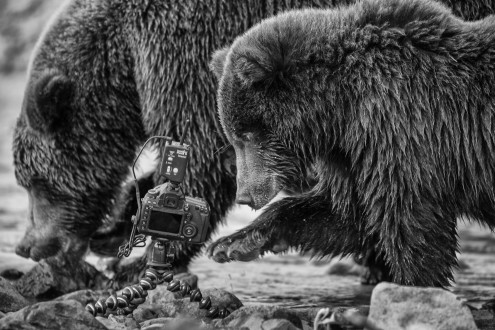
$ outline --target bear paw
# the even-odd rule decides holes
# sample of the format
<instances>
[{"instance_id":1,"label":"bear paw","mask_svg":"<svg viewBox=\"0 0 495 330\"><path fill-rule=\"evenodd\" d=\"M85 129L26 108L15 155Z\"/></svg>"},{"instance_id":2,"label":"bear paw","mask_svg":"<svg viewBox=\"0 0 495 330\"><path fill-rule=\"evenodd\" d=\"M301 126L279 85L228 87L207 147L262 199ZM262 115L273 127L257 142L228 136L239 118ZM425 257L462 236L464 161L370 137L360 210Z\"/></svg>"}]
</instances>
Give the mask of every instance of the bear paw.
<instances>
[{"instance_id":1,"label":"bear paw","mask_svg":"<svg viewBox=\"0 0 495 330\"><path fill-rule=\"evenodd\" d=\"M255 229L249 230L242 230L229 236L223 237L211 244L208 248L209 257L215 261L221 263L232 261L252 261L263 255L268 251L276 253L282 252L288 249L288 244L283 240L271 240L266 236L262 234Z\"/></svg>"}]
</instances>

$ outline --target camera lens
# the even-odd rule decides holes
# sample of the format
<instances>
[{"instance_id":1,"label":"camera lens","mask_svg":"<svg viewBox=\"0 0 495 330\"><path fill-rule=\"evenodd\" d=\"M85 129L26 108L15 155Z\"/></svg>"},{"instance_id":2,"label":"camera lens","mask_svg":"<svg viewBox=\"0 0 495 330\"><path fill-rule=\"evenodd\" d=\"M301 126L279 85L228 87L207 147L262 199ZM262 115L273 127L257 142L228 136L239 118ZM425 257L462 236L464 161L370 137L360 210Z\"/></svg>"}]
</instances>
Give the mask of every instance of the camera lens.
<instances>
[{"instance_id":1,"label":"camera lens","mask_svg":"<svg viewBox=\"0 0 495 330\"><path fill-rule=\"evenodd\" d=\"M188 224L184 226L183 231L183 235L186 237L190 238L195 236L197 232L197 228L193 225L192 224Z\"/></svg>"}]
</instances>

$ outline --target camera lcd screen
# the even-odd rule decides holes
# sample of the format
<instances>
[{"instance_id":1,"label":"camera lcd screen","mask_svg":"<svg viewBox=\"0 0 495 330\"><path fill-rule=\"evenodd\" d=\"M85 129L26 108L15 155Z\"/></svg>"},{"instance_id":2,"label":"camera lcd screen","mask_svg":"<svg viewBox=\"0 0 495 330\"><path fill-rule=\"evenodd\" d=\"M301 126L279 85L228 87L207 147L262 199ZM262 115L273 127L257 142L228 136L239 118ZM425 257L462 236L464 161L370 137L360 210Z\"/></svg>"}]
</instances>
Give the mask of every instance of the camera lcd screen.
<instances>
[{"instance_id":1,"label":"camera lcd screen","mask_svg":"<svg viewBox=\"0 0 495 330\"><path fill-rule=\"evenodd\" d=\"M155 211L151 211L150 218L148 224L149 231L150 230L167 233L175 234L179 233L182 220L182 214L178 214L170 213Z\"/></svg>"}]
</instances>

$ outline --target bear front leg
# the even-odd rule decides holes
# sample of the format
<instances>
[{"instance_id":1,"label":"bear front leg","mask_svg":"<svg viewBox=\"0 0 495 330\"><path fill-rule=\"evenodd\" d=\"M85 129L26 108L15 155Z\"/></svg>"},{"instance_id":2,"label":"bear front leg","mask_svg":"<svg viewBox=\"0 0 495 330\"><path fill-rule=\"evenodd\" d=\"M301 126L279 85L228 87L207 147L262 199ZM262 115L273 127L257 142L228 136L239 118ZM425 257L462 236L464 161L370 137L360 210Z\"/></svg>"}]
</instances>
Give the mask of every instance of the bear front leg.
<instances>
[{"instance_id":1,"label":"bear front leg","mask_svg":"<svg viewBox=\"0 0 495 330\"><path fill-rule=\"evenodd\" d=\"M323 196L302 196L287 198L272 204L251 224L245 228L229 236L224 237L211 244L208 249L209 254L216 262L225 262L234 260L241 261L250 261L268 251L278 253L293 247L305 251L311 251L315 254L329 255L354 253L360 250L361 243L359 237L359 221L348 215L344 216L336 213L332 209L330 201Z\"/></svg>"}]
</instances>

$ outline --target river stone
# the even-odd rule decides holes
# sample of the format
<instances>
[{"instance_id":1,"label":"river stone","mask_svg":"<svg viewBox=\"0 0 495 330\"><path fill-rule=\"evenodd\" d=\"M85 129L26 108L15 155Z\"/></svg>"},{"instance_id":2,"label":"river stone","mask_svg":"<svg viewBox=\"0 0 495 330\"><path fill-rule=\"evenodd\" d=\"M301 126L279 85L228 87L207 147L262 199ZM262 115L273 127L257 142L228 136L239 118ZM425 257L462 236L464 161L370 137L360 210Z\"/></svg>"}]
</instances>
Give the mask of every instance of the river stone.
<instances>
[{"instance_id":1,"label":"river stone","mask_svg":"<svg viewBox=\"0 0 495 330\"><path fill-rule=\"evenodd\" d=\"M198 277L195 275L190 273L184 272L183 272L175 275L174 274L174 279L179 280L182 282L184 282L188 283L191 287L192 289L196 289L198 286Z\"/></svg>"},{"instance_id":2,"label":"river stone","mask_svg":"<svg viewBox=\"0 0 495 330\"><path fill-rule=\"evenodd\" d=\"M443 289L437 288L407 287L385 282L377 285L372 293L369 318L375 325L383 329L410 330L410 329L437 330L477 330L476 326L469 308L459 301L454 294Z\"/></svg>"},{"instance_id":3,"label":"river stone","mask_svg":"<svg viewBox=\"0 0 495 330\"><path fill-rule=\"evenodd\" d=\"M19 270L15 269L6 269L0 272L0 276L8 280L16 280L23 276L25 274Z\"/></svg>"},{"instance_id":4,"label":"river stone","mask_svg":"<svg viewBox=\"0 0 495 330\"><path fill-rule=\"evenodd\" d=\"M285 319L269 319L271 320L266 320L262 322L261 327L262 330L296 330L300 329L295 326L289 321Z\"/></svg>"},{"instance_id":5,"label":"river stone","mask_svg":"<svg viewBox=\"0 0 495 330\"><path fill-rule=\"evenodd\" d=\"M15 286L20 293L26 297L31 297L40 300L44 300L53 299L61 295L82 289L93 288L103 288L107 280L107 278L88 263L81 261L76 264L68 264L52 266L45 260L41 260L37 265L15 282Z\"/></svg>"},{"instance_id":6,"label":"river stone","mask_svg":"<svg viewBox=\"0 0 495 330\"><path fill-rule=\"evenodd\" d=\"M59 301L63 301L72 300L77 301L84 306L85 306L89 303L94 303L100 298L109 296L109 292L100 290L99 291L87 290L80 290L70 293L66 294L55 299L55 300Z\"/></svg>"},{"instance_id":7,"label":"river stone","mask_svg":"<svg viewBox=\"0 0 495 330\"><path fill-rule=\"evenodd\" d=\"M253 329L261 329L261 325L267 320L274 319L281 319L289 321L296 328L302 328L302 321L296 312L275 306L246 306L248 307L243 307L235 311L223 320L220 319L214 320L212 324L216 327L222 327L238 329L240 328Z\"/></svg>"},{"instance_id":8,"label":"river stone","mask_svg":"<svg viewBox=\"0 0 495 330\"><path fill-rule=\"evenodd\" d=\"M142 304L137 307L133 312L133 316L135 320L139 323L149 320L160 318L168 317L170 314L174 315L175 311L171 312L168 308L163 308L164 305L158 304ZM168 306L171 304L171 302L164 304Z\"/></svg>"},{"instance_id":9,"label":"river stone","mask_svg":"<svg viewBox=\"0 0 495 330\"><path fill-rule=\"evenodd\" d=\"M197 320L192 320L181 318L158 318L156 319L150 320L140 323L141 330L162 329L173 330L198 330L203 328L207 325Z\"/></svg>"},{"instance_id":10,"label":"river stone","mask_svg":"<svg viewBox=\"0 0 495 330\"><path fill-rule=\"evenodd\" d=\"M479 329L495 329L495 317L493 313L491 311L481 309L483 310L471 310L474 319L476 324Z\"/></svg>"},{"instance_id":11,"label":"river stone","mask_svg":"<svg viewBox=\"0 0 495 330\"><path fill-rule=\"evenodd\" d=\"M16 311L28 305L28 301L19 293L11 283L4 278L0 277L0 312L11 312Z\"/></svg>"},{"instance_id":12,"label":"river stone","mask_svg":"<svg viewBox=\"0 0 495 330\"><path fill-rule=\"evenodd\" d=\"M38 303L24 308L18 311L9 314L0 320L0 329L14 329L13 325L21 324L27 326L23 323L31 324L32 328L27 327L26 329L48 329L55 330L59 329L84 330L88 329L101 330L107 329L91 315L89 314L81 304L76 301L69 300L67 301L54 301Z\"/></svg>"},{"instance_id":13,"label":"river stone","mask_svg":"<svg viewBox=\"0 0 495 330\"><path fill-rule=\"evenodd\" d=\"M96 319L108 329L111 330L131 330L140 329L138 322L130 315L126 316L120 315L109 315L108 318L106 317L97 316Z\"/></svg>"},{"instance_id":14,"label":"river stone","mask_svg":"<svg viewBox=\"0 0 495 330\"><path fill-rule=\"evenodd\" d=\"M28 323L29 322L22 321L18 321L14 320L10 322L9 321L6 325L0 322L0 326L2 330L39 330L39 328L35 327L35 326Z\"/></svg>"}]
</instances>

